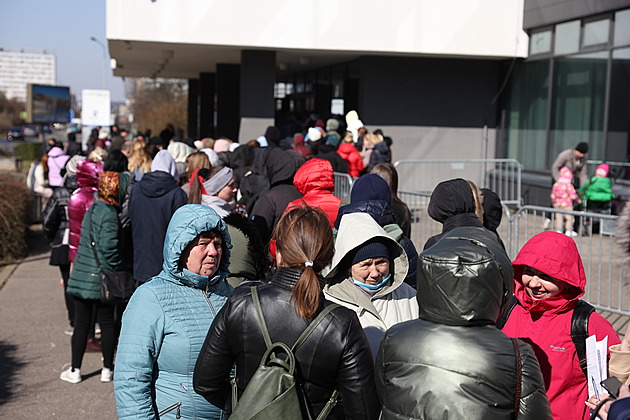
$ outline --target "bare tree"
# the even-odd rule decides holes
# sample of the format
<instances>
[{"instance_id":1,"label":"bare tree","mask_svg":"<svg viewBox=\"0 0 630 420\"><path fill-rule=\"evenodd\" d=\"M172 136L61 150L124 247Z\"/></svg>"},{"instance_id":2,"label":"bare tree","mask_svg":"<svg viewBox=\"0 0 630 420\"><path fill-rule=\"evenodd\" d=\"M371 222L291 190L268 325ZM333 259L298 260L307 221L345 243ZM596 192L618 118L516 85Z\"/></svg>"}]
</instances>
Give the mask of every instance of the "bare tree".
<instances>
[{"instance_id":1,"label":"bare tree","mask_svg":"<svg viewBox=\"0 0 630 420\"><path fill-rule=\"evenodd\" d=\"M168 122L177 128L187 128L187 101L188 93L186 80L178 79L133 79L130 90L131 110L134 115L134 123L139 130L144 132L149 129L154 133L159 133Z\"/></svg>"}]
</instances>

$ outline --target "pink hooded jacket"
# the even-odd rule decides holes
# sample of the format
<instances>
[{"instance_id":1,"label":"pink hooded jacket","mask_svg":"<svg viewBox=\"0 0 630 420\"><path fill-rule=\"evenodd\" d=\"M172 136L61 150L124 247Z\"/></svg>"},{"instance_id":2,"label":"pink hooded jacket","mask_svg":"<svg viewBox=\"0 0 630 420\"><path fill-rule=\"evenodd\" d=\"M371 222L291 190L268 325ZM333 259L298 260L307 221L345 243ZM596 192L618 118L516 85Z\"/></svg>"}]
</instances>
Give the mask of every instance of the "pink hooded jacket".
<instances>
[{"instance_id":1,"label":"pink hooded jacket","mask_svg":"<svg viewBox=\"0 0 630 420\"><path fill-rule=\"evenodd\" d=\"M74 261L80 241L81 227L84 215L93 202L97 190L98 180L100 175L103 171L101 163L85 159L81 161L77 164L77 168L76 175L78 187L71 195L68 205L68 218L70 234L69 241L69 257L70 263Z\"/></svg>"},{"instance_id":2,"label":"pink hooded jacket","mask_svg":"<svg viewBox=\"0 0 630 420\"><path fill-rule=\"evenodd\" d=\"M586 276L580 255L574 240L560 233L549 231L545 231L531 238L523 247L513 262L515 283L514 293L520 303L515 307L502 331L510 337L519 338L532 345L539 362L544 379L547 393L554 420L577 420L589 418L589 412L584 402L588 399L587 381L580 367L575 347L571 338L571 322L574 308L580 296L584 295ZM571 286L556 296L540 300L533 299L527 292L521 281L524 266L528 266L540 271ZM589 318L588 336L596 335L598 341L608 336L608 346L620 343L619 337L609 322L595 311Z\"/></svg>"}]
</instances>

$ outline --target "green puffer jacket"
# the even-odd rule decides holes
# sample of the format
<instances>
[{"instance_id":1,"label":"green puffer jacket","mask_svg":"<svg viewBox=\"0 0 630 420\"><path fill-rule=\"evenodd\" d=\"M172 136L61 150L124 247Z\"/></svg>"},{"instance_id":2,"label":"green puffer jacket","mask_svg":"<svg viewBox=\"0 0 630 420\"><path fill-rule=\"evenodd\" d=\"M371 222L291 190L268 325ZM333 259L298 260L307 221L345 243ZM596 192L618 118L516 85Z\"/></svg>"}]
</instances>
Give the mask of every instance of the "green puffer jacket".
<instances>
[{"instance_id":1,"label":"green puffer jacket","mask_svg":"<svg viewBox=\"0 0 630 420\"><path fill-rule=\"evenodd\" d=\"M83 299L100 299L101 295L100 290L99 271L90 242L89 231L91 230L101 268L106 271L122 271L127 269L124 259L122 239L122 230L116 207L96 199L84 216L82 224L80 241L73 267L68 283L67 293Z\"/></svg>"},{"instance_id":2,"label":"green puffer jacket","mask_svg":"<svg viewBox=\"0 0 630 420\"><path fill-rule=\"evenodd\" d=\"M593 177L579 189L578 193L582 196L585 201L606 202L612 200L615 196L612 191L612 182L610 178L606 177Z\"/></svg>"},{"instance_id":3,"label":"green puffer jacket","mask_svg":"<svg viewBox=\"0 0 630 420\"><path fill-rule=\"evenodd\" d=\"M375 368L377 392L382 403L381 419L466 420L511 420L515 409L515 387L517 376L515 350L512 340L498 329L495 324L510 303L513 287L513 270L509 259L494 237L482 227L460 227L450 231L419 257L417 281L420 312L419 319L395 325L386 332L380 346ZM522 365L517 420L551 420L551 414L539 365L531 345L518 340Z\"/></svg>"}]
</instances>

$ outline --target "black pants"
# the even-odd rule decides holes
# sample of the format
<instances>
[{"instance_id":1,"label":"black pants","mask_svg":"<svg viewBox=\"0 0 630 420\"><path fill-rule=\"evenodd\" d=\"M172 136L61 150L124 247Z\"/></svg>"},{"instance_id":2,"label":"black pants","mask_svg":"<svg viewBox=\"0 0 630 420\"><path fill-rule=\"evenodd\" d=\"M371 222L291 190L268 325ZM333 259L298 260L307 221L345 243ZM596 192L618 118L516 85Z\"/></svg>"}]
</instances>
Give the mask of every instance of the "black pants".
<instances>
[{"instance_id":1,"label":"black pants","mask_svg":"<svg viewBox=\"0 0 630 420\"><path fill-rule=\"evenodd\" d=\"M64 298L67 311L68 319L70 325L74 327L74 297L67 293L68 282L70 274L70 264L59 265L59 269L63 280Z\"/></svg>"},{"instance_id":2,"label":"black pants","mask_svg":"<svg viewBox=\"0 0 630 420\"><path fill-rule=\"evenodd\" d=\"M118 338L115 333L114 322L114 316L115 306L110 304L103 303L99 300L88 300L79 298L75 296L74 299L75 310L74 331L71 342L72 356L72 368L81 368L82 361L86 348L89 330L92 325L92 315L94 310L96 314L96 319L101 329L101 344L103 359L103 364L105 368L113 369L113 362L116 343Z\"/></svg>"}]
</instances>

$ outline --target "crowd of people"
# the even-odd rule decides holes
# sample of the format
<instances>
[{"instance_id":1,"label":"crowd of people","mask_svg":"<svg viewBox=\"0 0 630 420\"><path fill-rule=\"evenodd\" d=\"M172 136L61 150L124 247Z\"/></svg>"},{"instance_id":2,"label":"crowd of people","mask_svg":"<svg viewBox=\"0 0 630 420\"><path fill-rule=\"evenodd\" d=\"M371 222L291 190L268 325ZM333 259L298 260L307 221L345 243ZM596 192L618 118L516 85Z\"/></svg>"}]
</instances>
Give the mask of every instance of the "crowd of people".
<instances>
[{"instance_id":1,"label":"crowd of people","mask_svg":"<svg viewBox=\"0 0 630 420\"><path fill-rule=\"evenodd\" d=\"M566 232L548 231L531 237L511 263L497 230L501 220L500 197L462 178L442 181L433 191L428 208L429 216L443 225L442 232L421 245L411 242L411 209L397 196L398 174L390 162L392 141L379 130L368 131L354 111L343 120L312 118L304 127L284 137L280 129L270 126L261 137L243 144L225 138L185 139L169 124L157 137L129 139L127 131L114 129L104 135L99 126L93 130L86 153L53 140L33 171L51 191L43 213L43 227L52 244L50 263L60 267L69 324L71 362L59 378L70 383L81 383L81 360L100 329L99 349L104 357L100 381L113 382L118 418L227 418L244 395L271 343L282 342L290 348L316 318L309 335L295 347L295 376L303 395L302 411L315 419L322 412L330 419L468 418L475 419L588 419L598 402L590 398L578 347L572 337L573 316L586 287L586 277L576 242ZM621 341L609 322L595 312L587 316L587 336L608 337L611 374L627 383L630 370L630 333ZM102 270L131 272L137 287L129 302L106 303L101 300L99 274ZM348 198L334 197L334 172L345 172L356 178ZM612 420L619 409L613 404L602 409Z\"/></svg>"}]
</instances>

